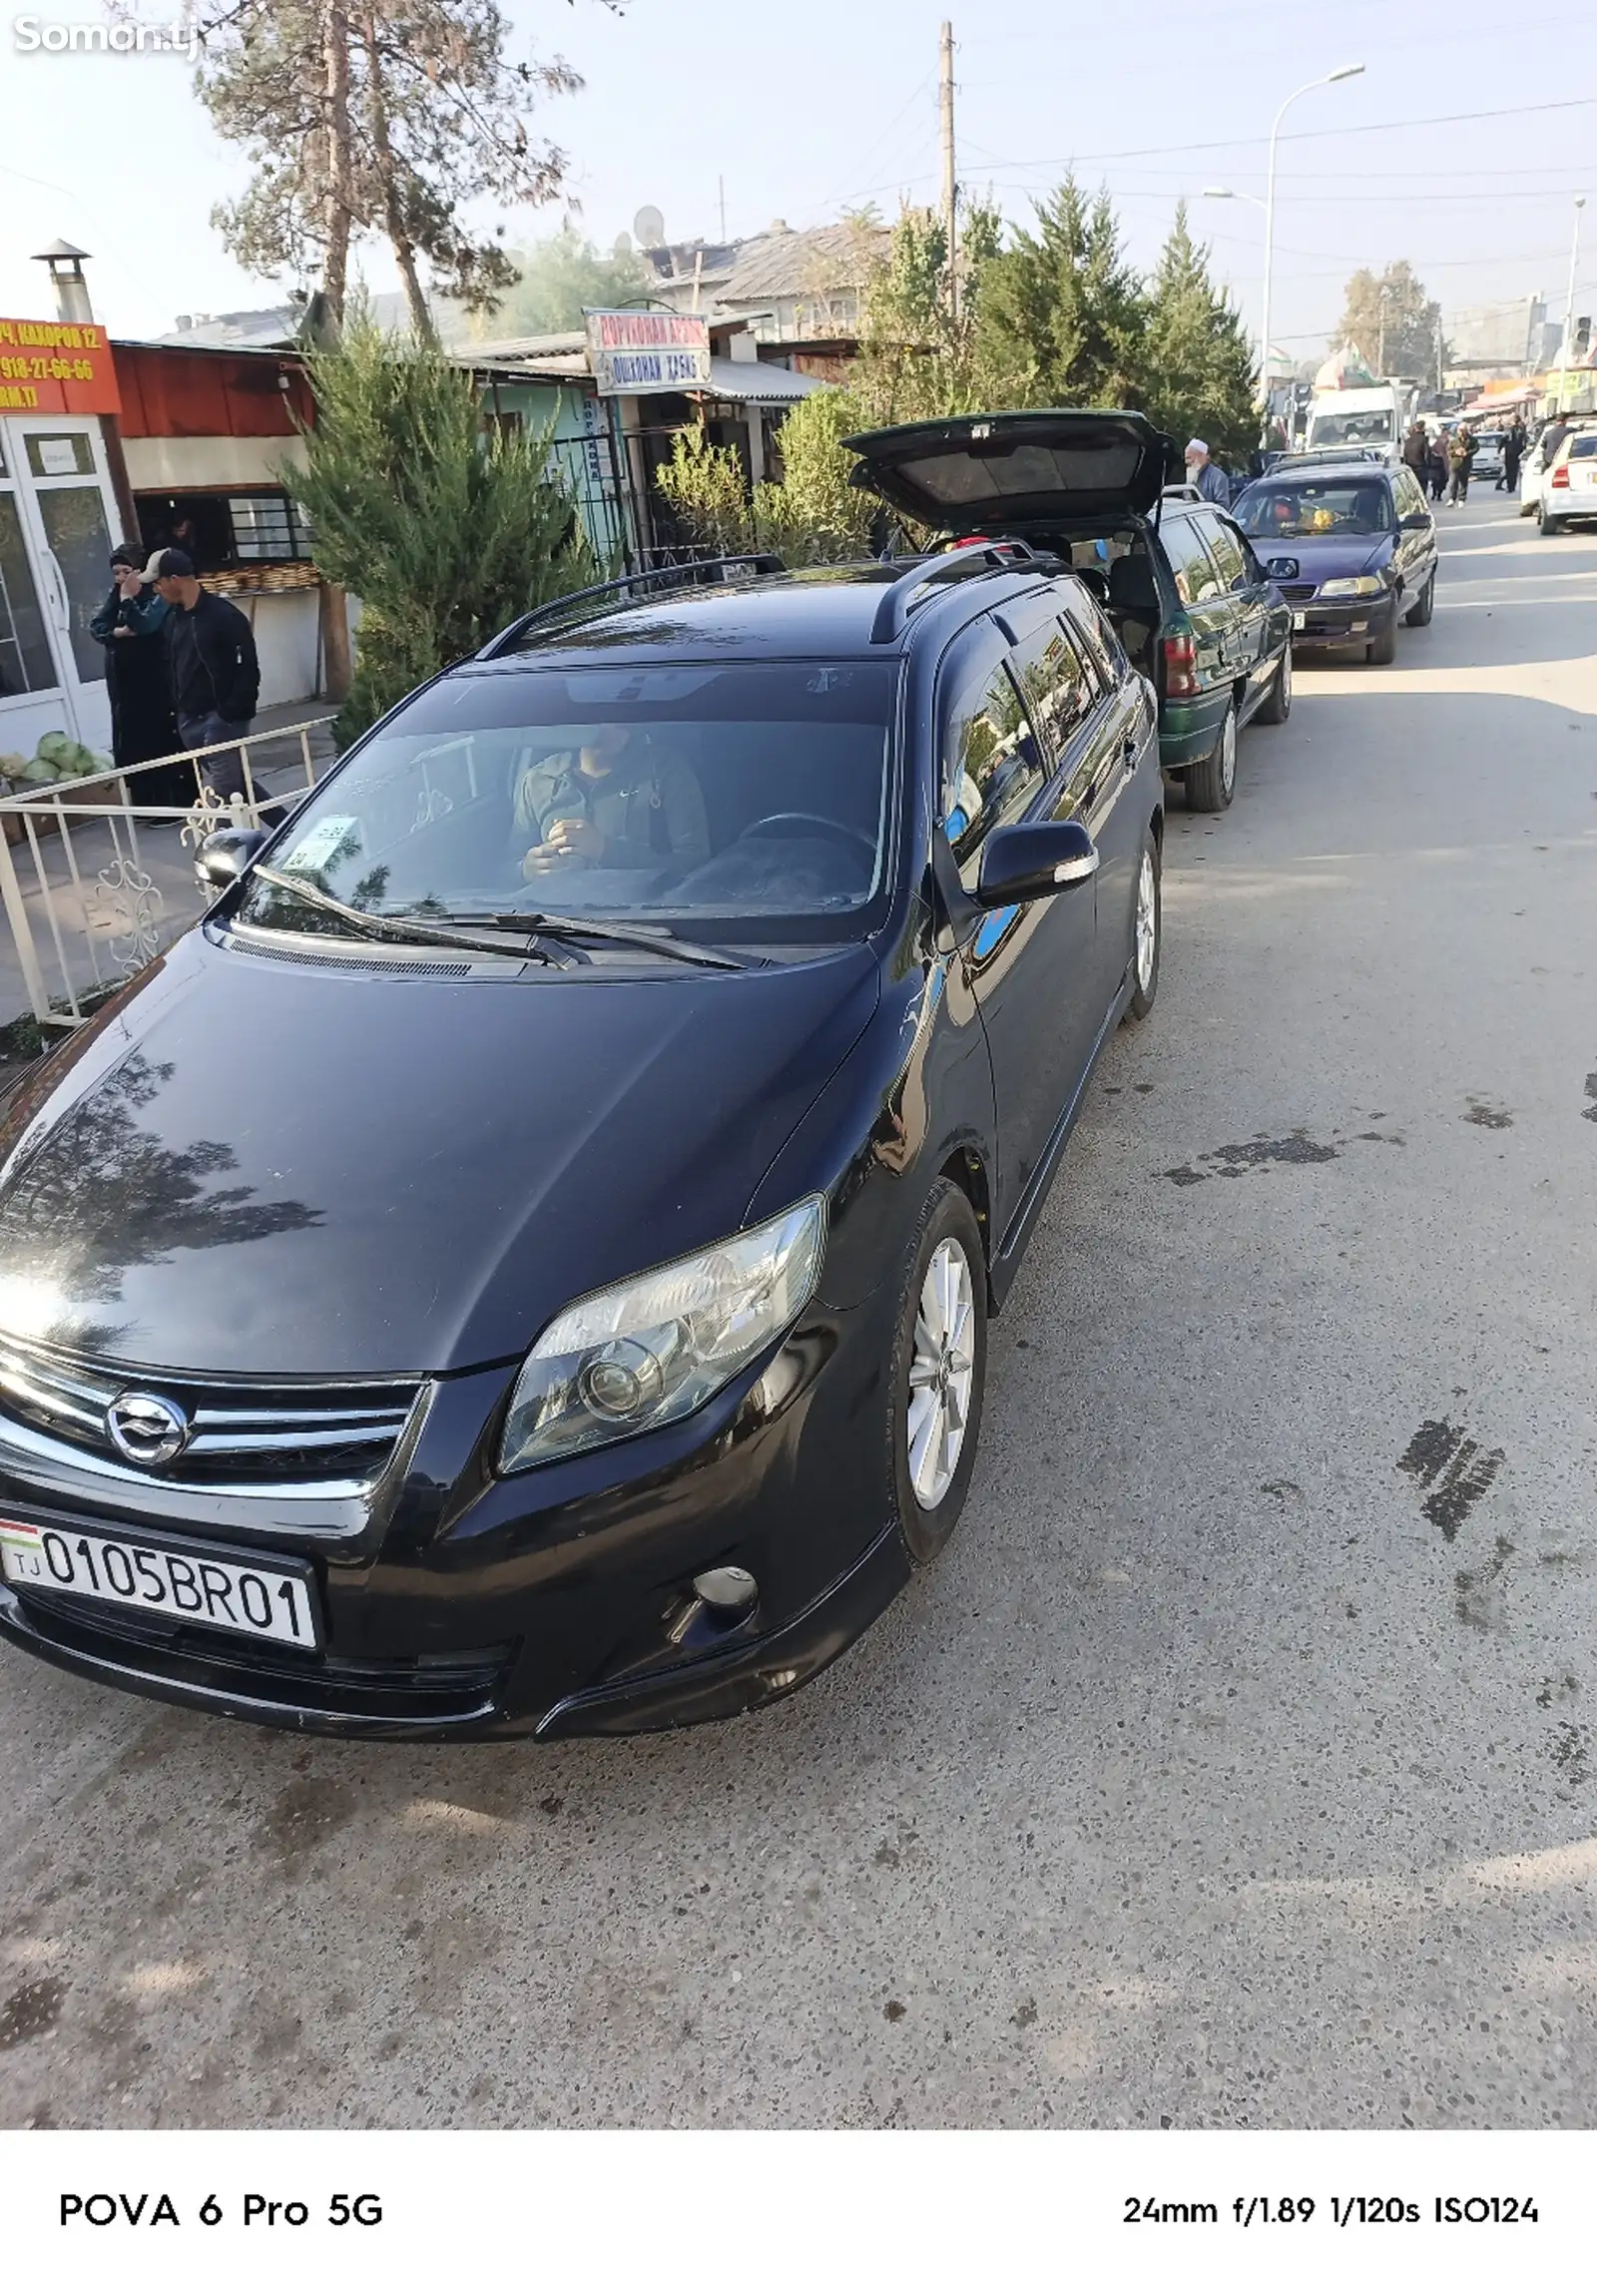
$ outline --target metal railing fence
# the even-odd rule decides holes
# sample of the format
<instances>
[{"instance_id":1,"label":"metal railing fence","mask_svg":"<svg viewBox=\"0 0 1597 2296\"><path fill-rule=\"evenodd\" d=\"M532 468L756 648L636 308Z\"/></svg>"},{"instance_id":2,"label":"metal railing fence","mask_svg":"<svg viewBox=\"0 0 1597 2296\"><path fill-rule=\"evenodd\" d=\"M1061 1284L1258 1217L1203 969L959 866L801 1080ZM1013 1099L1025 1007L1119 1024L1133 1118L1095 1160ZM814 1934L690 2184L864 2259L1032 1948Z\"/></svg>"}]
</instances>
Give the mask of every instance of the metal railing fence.
<instances>
[{"instance_id":1,"label":"metal railing fence","mask_svg":"<svg viewBox=\"0 0 1597 2296\"><path fill-rule=\"evenodd\" d=\"M0 797L0 896L29 1005L40 1027L77 1027L104 993L141 970L205 910L211 899L193 863L203 840L222 825L259 826L265 810L293 804L319 777L310 737L332 722L331 714L95 776ZM141 803L135 785L155 771L188 765L196 769L197 802L187 807ZM222 796L206 781L206 760L239 757L244 788L239 796ZM256 778L267 771L278 786L269 789ZM53 832L60 844L45 852Z\"/></svg>"}]
</instances>

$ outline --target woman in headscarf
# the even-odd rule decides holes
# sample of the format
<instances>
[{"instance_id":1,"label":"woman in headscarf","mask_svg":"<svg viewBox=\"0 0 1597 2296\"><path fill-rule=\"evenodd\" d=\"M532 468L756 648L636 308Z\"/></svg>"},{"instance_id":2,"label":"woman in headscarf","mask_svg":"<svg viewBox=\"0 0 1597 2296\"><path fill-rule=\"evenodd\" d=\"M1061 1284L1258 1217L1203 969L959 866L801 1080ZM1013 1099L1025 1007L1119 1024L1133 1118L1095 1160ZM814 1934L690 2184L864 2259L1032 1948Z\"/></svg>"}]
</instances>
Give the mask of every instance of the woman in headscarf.
<instances>
[{"instance_id":1,"label":"woman in headscarf","mask_svg":"<svg viewBox=\"0 0 1597 2296\"><path fill-rule=\"evenodd\" d=\"M175 718L162 628L169 608L143 577L144 552L133 545L121 544L111 553L112 588L90 631L104 645L115 765L124 772L155 758L169 757L182 746ZM175 767L142 775L132 787L136 801L157 805L186 805L194 802L193 771Z\"/></svg>"}]
</instances>

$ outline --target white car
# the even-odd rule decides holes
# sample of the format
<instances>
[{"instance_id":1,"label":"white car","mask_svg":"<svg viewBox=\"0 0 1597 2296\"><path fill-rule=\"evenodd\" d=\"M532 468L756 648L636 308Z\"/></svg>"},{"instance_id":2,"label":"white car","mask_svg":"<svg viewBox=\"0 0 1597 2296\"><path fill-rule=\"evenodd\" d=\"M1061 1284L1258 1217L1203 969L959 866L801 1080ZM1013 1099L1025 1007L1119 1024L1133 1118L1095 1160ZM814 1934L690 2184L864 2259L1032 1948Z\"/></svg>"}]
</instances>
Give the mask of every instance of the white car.
<instances>
[{"instance_id":1,"label":"white car","mask_svg":"<svg viewBox=\"0 0 1597 2296\"><path fill-rule=\"evenodd\" d=\"M1539 532L1544 538L1558 534L1572 521L1597 521L1597 426L1572 432L1562 443L1549 469L1543 474L1537 512Z\"/></svg>"},{"instance_id":2,"label":"white car","mask_svg":"<svg viewBox=\"0 0 1597 2296\"><path fill-rule=\"evenodd\" d=\"M1521 467L1519 515L1523 516L1539 515L1544 471L1540 451L1539 438L1550 425L1544 425L1536 443L1528 448ZM1597 426L1597 417L1566 417L1571 435Z\"/></svg>"},{"instance_id":3,"label":"white car","mask_svg":"<svg viewBox=\"0 0 1597 2296\"><path fill-rule=\"evenodd\" d=\"M1502 476L1505 433L1498 429L1484 429L1475 432L1476 452L1471 465L1471 482L1490 480L1493 484Z\"/></svg>"}]
</instances>

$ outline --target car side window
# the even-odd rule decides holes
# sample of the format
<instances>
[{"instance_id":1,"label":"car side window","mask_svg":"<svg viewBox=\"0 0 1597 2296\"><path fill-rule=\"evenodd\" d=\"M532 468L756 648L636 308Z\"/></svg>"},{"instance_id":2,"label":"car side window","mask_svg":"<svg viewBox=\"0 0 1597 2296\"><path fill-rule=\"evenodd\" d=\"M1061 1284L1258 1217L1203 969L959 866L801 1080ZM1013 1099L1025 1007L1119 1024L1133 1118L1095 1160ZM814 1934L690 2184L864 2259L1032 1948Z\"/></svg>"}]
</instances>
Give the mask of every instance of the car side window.
<instances>
[{"instance_id":1,"label":"car side window","mask_svg":"<svg viewBox=\"0 0 1597 2296\"><path fill-rule=\"evenodd\" d=\"M942 750L943 825L967 890L975 889L981 846L994 828L1018 820L1039 797L1048 778L1038 740L1029 723L1018 686L1004 663L990 663L973 669L968 683L958 688L945 717Z\"/></svg>"},{"instance_id":2,"label":"car side window","mask_svg":"<svg viewBox=\"0 0 1597 2296\"><path fill-rule=\"evenodd\" d=\"M1228 522L1212 514L1201 519L1204 536L1218 568L1223 586L1228 593L1247 587L1250 579L1244 552L1240 539Z\"/></svg>"},{"instance_id":3,"label":"car side window","mask_svg":"<svg viewBox=\"0 0 1597 2296\"><path fill-rule=\"evenodd\" d=\"M1169 517L1163 523L1161 537L1170 560L1178 594L1182 604L1189 607L1212 601L1220 595L1222 587L1216 567L1210 557L1195 519L1188 517Z\"/></svg>"},{"instance_id":4,"label":"car side window","mask_svg":"<svg viewBox=\"0 0 1597 2296\"><path fill-rule=\"evenodd\" d=\"M1082 641L1085 652L1097 667L1104 692L1111 693L1117 688L1125 674L1125 657L1115 630L1090 595L1074 601L1065 621L1067 629Z\"/></svg>"},{"instance_id":5,"label":"car side window","mask_svg":"<svg viewBox=\"0 0 1597 2296\"><path fill-rule=\"evenodd\" d=\"M1425 512L1425 499L1416 480L1405 466L1394 474L1394 487L1399 517Z\"/></svg>"},{"instance_id":6,"label":"car side window","mask_svg":"<svg viewBox=\"0 0 1597 2296\"><path fill-rule=\"evenodd\" d=\"M1062 622L1052 619L1018 643L1010 660L1028 705L1031 721L1042 743L1047 767L1057 766L1075 732L1096 706L1099 696L1097 682Z\"/></svg>"}]
</instances>

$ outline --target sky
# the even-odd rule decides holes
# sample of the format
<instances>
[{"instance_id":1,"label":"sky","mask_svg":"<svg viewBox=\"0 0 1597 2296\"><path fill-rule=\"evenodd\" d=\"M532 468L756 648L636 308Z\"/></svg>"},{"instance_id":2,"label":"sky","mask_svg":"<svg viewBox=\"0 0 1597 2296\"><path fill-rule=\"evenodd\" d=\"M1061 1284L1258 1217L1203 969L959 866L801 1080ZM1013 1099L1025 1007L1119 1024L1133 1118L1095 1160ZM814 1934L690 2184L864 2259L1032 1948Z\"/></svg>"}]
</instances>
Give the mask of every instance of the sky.
<instances>
[{"instance_id":1,"label":"sky","mask_svg":"<svg viewBox=\"0 0 1597 2296\"><path fill-rule=\"evenodd\" d=\"M671 238L719 237L722 189L729 234L832 222L842 208L937 196L937 28L946 6L953 23L960 182L1019 221L1068 167L1115 199L1133 261L1151 266L1181 197L1251 327L1260 321L1264 196L1270 121L1292 91L1347 63L1364 63L1363 77L1303 94L1286 113L1279 152L1272 338L1295 357L1316 353L1334 329L1348 274L1406 257L1445 312L1544 291L1553 318L1563 316L1576 194L1597 191L1597 56L1585 11L1564 0L1521 0L1527 18L1482 0L1452 0L1442 17L1383 0L1299 10L1256 0L1147 0L1127 14L1055 0L1008 0L959 13L959 0L802 0L785 11L740 0L629 0L619 15L595 0L500 0L513 27L511 53L561 53L587 85L539 111L536 125L569 154L576 227L607 247L647 202L661 209ZM248 181L242 158L213 135L187 62L174 56L19 53L17 23L101 22L97 0L0 0L0 315L52 315L48 282L28 257L60 235L88 250L95 312L117 335L167 332L178 314L269 305L283 287L240 272L209 222L210 209ZM1585 212L1576 311L1597 308L1597 205ZM510 211L511 241L556 228L561 210ZM396 284L386 253L374 245L359 260L374 290ZM146 24L178 20L178 0L138 0ZM1213 186L1240 195L1227 203L1202 197Z\"/></svg>"}]
</instances>

